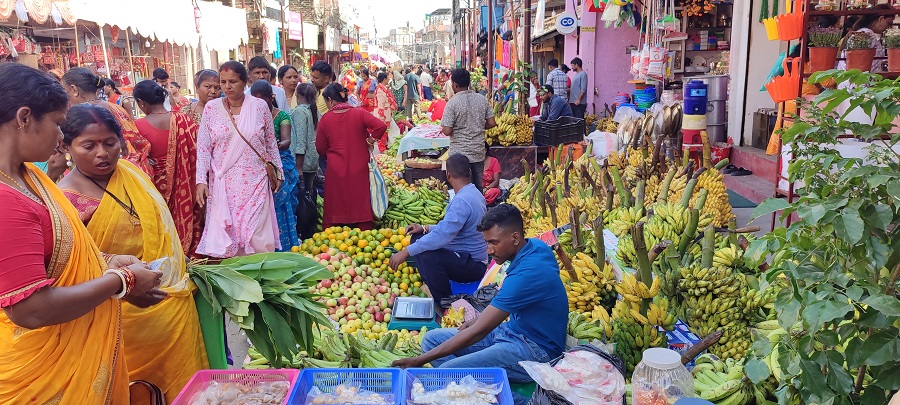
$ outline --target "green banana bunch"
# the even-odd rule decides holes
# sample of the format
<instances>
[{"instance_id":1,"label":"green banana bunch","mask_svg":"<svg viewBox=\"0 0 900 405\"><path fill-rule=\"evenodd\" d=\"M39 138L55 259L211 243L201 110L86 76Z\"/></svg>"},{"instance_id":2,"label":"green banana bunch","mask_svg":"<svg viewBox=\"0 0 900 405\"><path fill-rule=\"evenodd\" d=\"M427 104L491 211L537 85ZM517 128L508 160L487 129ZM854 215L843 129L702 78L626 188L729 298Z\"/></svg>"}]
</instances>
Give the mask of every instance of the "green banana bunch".
<instances>
[{"instance_id":1,"label":"green banana bunch","mask_svg":"<svg viewBox=\"0 0 900 405\"><path fill-rule=\"evenodd\" d=\"M392 362L401 359L402 357L389 351L380 349L372 350L361 353L360 364L361 368L390 368Z\"/></svg>"},{"instance_id":2,"label":"green banana bunch","mask_svg":"<svg viewBox=\"0 0 900 405\"><path fill-rule=\"evenodd\" d=\"M723 361L718 357L707 352L697 358L692 372L695 390L699 397L718 404L731 405L740 405L747 404L754 400L755 395L752 388L744 378L744 361L729 359Z\"/></svg>"}]
</instances>

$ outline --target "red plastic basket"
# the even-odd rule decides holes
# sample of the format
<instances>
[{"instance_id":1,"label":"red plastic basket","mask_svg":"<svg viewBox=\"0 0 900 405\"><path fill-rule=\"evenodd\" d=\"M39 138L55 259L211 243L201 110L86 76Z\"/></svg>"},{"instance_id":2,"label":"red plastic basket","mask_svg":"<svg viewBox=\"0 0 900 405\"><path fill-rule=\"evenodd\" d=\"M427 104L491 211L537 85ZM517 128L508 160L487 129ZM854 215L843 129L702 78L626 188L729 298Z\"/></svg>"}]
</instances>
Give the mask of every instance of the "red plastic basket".
<instances>
[{"instance_id":1,"label":"red plastic basket","mask_svg":"<svg viewBox=\"0 0 900 405\"><path fill-rule=\"evenodd\" d=\"M171 405L189 405L191 399L196 393L205 388L206 383L210 382L233 383L238 383L246 385L265 382L269 382L286 381L290 383L284 400L281 404L287 404L289 395L293 390L295 385L300 371L295 369L273 369L269 370L201 370L196 373L187 384Z\"/></svg>"}]
</instances>

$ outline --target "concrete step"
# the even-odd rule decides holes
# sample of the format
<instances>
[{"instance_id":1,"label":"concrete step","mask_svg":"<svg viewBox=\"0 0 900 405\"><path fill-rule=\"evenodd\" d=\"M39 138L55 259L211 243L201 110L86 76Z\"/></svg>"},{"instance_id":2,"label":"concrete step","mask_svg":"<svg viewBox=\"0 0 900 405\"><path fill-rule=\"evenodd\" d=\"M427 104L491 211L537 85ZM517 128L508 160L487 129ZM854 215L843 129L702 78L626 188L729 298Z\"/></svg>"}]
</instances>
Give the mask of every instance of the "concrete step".
<instances>
[{"instance_id":1,"label":"concrete step","mask_svg":"<svg viewBox=\"0 0 900 405\"><path fill-rule=\"evenodd\" d=\"M758 204L766 199L774 196L774 182L757 175L755 170L754 174L746 176L738 176L724 175L724 182L727 188L755 203Z\"/></svg>"},{"instance_id":2,"label":"concrete step","mask_svg":"<svg viewBox=\"0 0 900 405\"><path fill-rule=\"evenodd\" d=\"M753 176L757 176L770 182L774 183L777 175L777 156L772 156L766 155L764 150L755 148L748 146L742 146L738 147L733 147L730 156L730 162L736 166L745 168L753 172Z\"/></svg>"}]
</instances>

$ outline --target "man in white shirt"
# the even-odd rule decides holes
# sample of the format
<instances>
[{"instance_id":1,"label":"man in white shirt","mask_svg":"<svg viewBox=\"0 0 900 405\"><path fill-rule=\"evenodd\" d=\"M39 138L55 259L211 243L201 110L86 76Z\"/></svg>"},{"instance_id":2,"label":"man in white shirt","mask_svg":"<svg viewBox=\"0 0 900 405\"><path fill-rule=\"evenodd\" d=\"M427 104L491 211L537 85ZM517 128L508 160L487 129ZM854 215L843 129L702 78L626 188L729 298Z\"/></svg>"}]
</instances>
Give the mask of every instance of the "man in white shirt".
<instances>
[{"instance_id":1,"label":"man in white shirt","mask_svg":"<svg viewBox=\"0 0 900 405\"><path fill-rule=\"evenodd\" d=\"M153 80L155 81L164 89L168 89L168 85L170 80L170 76L164 68L157 68L152 72ZM167 112L172 110L170 101L170 97L166 97L163 105Z\"/></svg>"},{"instance_id":2,"label":"man in white shirt","mask_svg":"<svg viewBox=\"0 0 900 405\"><path fill-rule=\"evenodd\" d=\"M426 71L419 67L418 73L422 87L423 92L423 96L425 100L433 100L433 93L431 87L434 81L432 76Z\"/></svg>"},{"instance_id":3,"label":"man in white shirt","mask_svg":"<svg viewBox=\"0 0 900 405\"><path fill-rule=\"evenodd\" d=\"M265 80L271 82L272 76L271 78L270 64L266 59L260 56L258 56L253 58L249 61L248 68L250 75L250 80L245 91L245 94L250 95L250 86L252 86L253 82L259 80ZM286 95L283 88L275 86L273 86L273 92L278 109L285 108L287 105Z\"/></svg>"}]
</instances>

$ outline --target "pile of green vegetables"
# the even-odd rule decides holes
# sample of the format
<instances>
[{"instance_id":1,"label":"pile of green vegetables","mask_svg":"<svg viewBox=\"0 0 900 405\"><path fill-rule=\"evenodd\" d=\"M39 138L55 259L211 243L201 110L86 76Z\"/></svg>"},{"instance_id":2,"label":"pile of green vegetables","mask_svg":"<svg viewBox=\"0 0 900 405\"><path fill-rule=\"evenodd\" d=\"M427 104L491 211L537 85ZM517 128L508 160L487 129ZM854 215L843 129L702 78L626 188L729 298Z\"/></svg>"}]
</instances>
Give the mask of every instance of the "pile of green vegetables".
<instances>
[{"instance_id":1,"label":"pile of green vegetables","mask_svg":"<svg viewBox=\"0 0 900 405\"><path fill-rule=\"evenodd\" d=\"M300 351L312 352L315 339L313 330L318 330L317 325L331 325L326 317L323 305L314 301L314 297L309 291L309 287L321 280L330 278L334 275L319 263L307 257L294 253L265 253L227 259L218 264L203 263L190 265L189 272L204 299L210 303L215 313L227 312L231 319L244 330L254 347L275 367L282 367L289 364Z\"/></svg>"}]
</instances>

